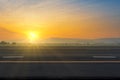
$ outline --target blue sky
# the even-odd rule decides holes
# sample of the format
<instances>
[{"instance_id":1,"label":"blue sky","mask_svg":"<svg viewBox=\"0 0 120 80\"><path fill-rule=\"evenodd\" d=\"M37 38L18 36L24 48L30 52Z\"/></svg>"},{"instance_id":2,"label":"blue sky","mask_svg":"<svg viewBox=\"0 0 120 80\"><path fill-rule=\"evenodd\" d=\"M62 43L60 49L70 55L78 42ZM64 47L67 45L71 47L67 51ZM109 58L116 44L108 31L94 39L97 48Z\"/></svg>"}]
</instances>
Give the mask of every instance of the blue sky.
<instances>
[{"instance_id":1,"label":"blue sky","mask_svg":"<svg viewBox=\"0 0 120 80\"><path fill-rule=\"evenodd\" d=\"M120 0L0 0L0 10L2 11L6 9L10 8L10 5L14 10L15 6L17 8L24 6L26 7L27 6L39 4L42 3L40 4L45 4L45 6L49 7L49 6L54 5L57 7L63 7L61 6L67 7L68 5L72 5L76 6L73 8L76 9L74 8L80 9L80 7L87 7L89 9L94 9L94 11L97 10L95 11L99 11L109 14L107 15L112 14L119 15L120 13ZM48 2L48 6L47 5ZM52 5L49 5L50 4Z\"/></svg>"}]
</instances>

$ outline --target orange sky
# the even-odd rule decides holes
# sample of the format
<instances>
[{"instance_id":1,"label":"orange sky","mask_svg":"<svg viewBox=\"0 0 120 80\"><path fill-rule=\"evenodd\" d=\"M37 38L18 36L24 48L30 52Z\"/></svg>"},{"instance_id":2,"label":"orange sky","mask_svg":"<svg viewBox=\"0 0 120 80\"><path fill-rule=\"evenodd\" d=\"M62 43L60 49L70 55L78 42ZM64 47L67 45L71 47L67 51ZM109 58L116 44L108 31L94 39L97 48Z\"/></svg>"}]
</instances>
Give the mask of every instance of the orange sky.
<instances>
[{"instance_id":1,"label":"orange sky","mask_svg":"<svg viewBox=\"0 0 120 80\"><path fill-rule=\"evenodd\" d=\"M28 36L26 35L30 32L38 32L41 39L48 38L56 37L61 38L85 38L89 39L98 38L120 37L120 27L118 27L118 21L120 19L110 15L107 16L105 11L105 14L104 11L100 11L95 8L96 6L87 7L85 4L81 5L81 7L69 4L65 4L63 5L64 2L58 4L57 1L44 1L40 3L34 4L24 5L24 8L21 4L23 4L22 0L20 5L19 1L15 4L8 2L3 6L4 10L0 10L0 40L26 40ZM57 3L56 5L53 3ZM38 8L41 7L42 5L42 8ZM49 5L49 7L46 6ZM6 7L7 5L7 9Z\"/></svg>"}]
</instances>

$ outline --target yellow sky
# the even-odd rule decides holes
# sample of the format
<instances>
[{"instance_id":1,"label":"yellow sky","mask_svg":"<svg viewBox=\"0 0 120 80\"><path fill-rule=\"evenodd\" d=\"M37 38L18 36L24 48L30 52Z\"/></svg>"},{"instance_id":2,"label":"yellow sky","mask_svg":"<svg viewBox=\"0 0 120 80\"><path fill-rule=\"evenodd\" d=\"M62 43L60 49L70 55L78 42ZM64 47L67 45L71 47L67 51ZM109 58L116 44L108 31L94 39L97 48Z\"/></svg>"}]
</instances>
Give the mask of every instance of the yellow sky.
<instances>
[{"instance_id":1,"label":"yellow sky","mask_svg":"<svg viewBox=\"0 0 120 80\"><path fill-rule=\"evenodd\" d=\"M0 40L26 40L27 35L31 32L35 32L38 33L41 39L56 37L61 38L88 38L86 39L95 38L114 37L120 37L119 27L117 27L115 26L119 23L115 21L117 20L110 20L109 17L109 15L105 20L106 15L103 15L103 12L99 12L98 10L94 9L94 6L91 7L93 8L90 8L86 6L77 7L74 5L67 4L63 6L62 7L60 3L58 7L58 5L55 5L53 4L57 2L48 1L44 2L43 0L43 2L36 5L30 5L19 6L20 4L16 3L19 5L12 4L8 2L10 4L6 4L6 5L2 7L8 7L3 10L4 11L0 10ZM48 5L49 5L49 7L45 6ZM41 7L42 5L42 8L38 8ZM63 3L61 4L63 5ZM114 17L112 18L114 19ZM116 27L113 27L114 26Z\"/></svg>"}]
</instances>

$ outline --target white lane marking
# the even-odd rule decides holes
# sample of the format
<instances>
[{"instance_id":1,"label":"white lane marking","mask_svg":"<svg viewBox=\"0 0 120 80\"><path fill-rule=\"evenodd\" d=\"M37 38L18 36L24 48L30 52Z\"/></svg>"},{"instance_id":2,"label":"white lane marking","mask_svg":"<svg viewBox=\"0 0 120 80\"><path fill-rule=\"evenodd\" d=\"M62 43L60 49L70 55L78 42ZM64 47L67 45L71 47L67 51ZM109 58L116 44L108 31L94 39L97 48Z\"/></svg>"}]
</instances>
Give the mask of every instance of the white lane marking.
<instances>
[{"instance_id":1,"label":"white lane marking","mask_svg":"<svg viewBox=\"0 0 120 80\"><path fill-rule=\"evenodd\" d=\"M93 58L117 58L117 56L93 56Z\"/></svg>"},{"instance_id":2,"label":"white lane marking","mask_svg":"<svg viewBox=\"0 0 120 80\"><path fill-rule=\"evenodd\" d=\"M24 58L24 56L2 56L2 58L10 58L8 59L17 58Z\"/></svg>"}]
</instances>

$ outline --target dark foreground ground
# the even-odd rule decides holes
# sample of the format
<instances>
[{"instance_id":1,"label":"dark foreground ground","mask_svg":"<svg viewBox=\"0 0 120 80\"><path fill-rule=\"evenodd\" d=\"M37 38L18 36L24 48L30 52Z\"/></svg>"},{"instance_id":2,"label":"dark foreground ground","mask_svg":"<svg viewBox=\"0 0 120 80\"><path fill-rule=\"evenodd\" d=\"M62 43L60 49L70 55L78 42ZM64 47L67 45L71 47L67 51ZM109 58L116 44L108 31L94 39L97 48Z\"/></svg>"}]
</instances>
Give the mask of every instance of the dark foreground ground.
<instances>
[{"instance_id":1,"label":"dark foreground ground","mask_svg":"<svg viewBox=\"0 0 120 80\"><path fill-rule=\"evenodd\" d=\"M5 77L9 78L18 77L40 77L57 78L76 77L116 77L120 77L120 47L102 47L104 46L98 47L48 47L30 46L24 47L26 46L18 47L11 47L3 46L5 47L0 47L0 77ZM30 61L34 61L35 62L30 62ZM17 61L19 62L16 62ZM24 62L25 61L27 62ZM72 62L73 61L75 62ZM85 61L87 62L84 62Z\"/></svg>"},{"instance_id":2,"label":"dark foreground ground","mask_svg":"<svg viewBox=\"0 0 120 80\"><path fill-rule=\"evenodd\" d=\"M0 77L13 78L19 77L18 78L32 77L36 78L34 77L41 78L41 77L48 78L62 78L79 77L85 77L83 78L92 77L119 77L120 79L120 64L118 63L65 63L65 64L63 63L59 64L55 63L57 64L48 63L50 64L46 63L24 63L26 64L22 63L1 63L0 66Z\"/></svg>"}]
</instances>

